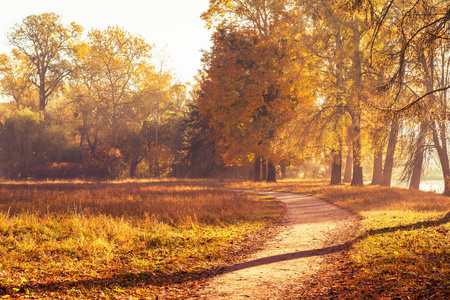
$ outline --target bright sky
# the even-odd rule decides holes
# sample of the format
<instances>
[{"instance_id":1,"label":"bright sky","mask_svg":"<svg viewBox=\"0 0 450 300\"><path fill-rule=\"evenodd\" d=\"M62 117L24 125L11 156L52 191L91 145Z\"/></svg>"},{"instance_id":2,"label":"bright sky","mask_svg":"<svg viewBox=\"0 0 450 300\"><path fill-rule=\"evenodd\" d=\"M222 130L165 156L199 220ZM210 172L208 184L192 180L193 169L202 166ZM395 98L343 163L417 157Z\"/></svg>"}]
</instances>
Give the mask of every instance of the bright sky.
<instances>
[{"instance_id":1,"label":"bright sky","mask_svg":"<svg viewBox=\"0 0 450 300\"><path fill-rule=\"evenodd\" d=\"M8 45L6 35L15 24L20 23L26 16L48 12L54 12L62 17L63 23L67 24L75 22L83 26L86 34L91 28L104 29L109 26L116 25L133 34L140 35L150 44L161 50L165 47L170 59L169 64L182 82L192 82L193 78L201 67L202 50L209 50L211 45L210 38L211 33L204 27L205 23L200 18L200 14L208 9L209 0L76 0L72 1L60 0L0 0L0 53L9 53L11 49Z\"/></svg>"}]
</instances>

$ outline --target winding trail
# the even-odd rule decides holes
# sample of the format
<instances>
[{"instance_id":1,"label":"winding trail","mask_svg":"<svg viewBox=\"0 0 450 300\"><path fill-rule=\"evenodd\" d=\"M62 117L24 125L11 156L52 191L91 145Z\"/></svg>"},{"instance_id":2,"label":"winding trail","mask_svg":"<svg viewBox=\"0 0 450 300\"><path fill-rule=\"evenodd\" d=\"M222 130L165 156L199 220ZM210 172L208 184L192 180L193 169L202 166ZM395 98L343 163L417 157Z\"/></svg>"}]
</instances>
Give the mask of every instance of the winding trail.
<instances>
[{"instance_id":1,"label":"winding trail","mask_svg":"<svg viewBox=\"0 0 450 300\"><path fill-rule=\"evenodd\" d=\"M319 271L323 264L325 255L337 252L342 250L342 246L330 244L329 238L333 231L339 230L340 226L349 221L352 215L347 211L318 198L293 193L266 191L241 191L256 193L276 198L282 201L287 207L286 223L276 236L269 242L263 250L252 255L244 262L225 268L221 275L211 279L209 284L200 294L202 299L282 299L282 294L291 286L301 284L302 280Z\"/></svg>"}]
</instances>

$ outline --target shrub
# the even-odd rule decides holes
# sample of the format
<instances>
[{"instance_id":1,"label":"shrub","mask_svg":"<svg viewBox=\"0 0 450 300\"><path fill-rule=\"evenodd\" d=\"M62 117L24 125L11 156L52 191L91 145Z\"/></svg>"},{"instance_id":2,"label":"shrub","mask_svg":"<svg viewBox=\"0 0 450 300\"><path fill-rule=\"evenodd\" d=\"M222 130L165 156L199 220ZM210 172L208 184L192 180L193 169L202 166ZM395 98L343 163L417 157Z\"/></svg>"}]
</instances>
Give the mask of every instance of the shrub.
<instances>
[{"instance_id":1,"label":"shrub","mask_svg":"<svg viewBox=\"0 0 450 300\"><path fill-rule=\"evenodd\" d=\"M36 179L73 179L80 178L84 177L84 171L83 164L79 163L47 163L36 167L33 173L33 177Z\"/></svg>"},{"instance_id":2,"label":"shrub","mask_svg":"<svg viewBox=\"0 0 450 300\"><path fill-rule=\"evenodd\" d=\"M46 156L45 150L49 145L44 126L39 117L39 113L35 113L28 109L22 109L14 112L6 119L4 128L0 137L2 167L5 175L11 178L24 178L28 177L33 169L38 165L46 161Z\"/></svg>"},{"instance_id":3,"label":"shrub","mask_svg":"<svg viewBox=\"0 0 450 300\"><path fill-rule=\"evenodd\" d=\"M111 179L115 178L119 175L120 171L123 161L123 157L120 151L116 148L111 147L107 146L100 146L95 149L95 152L90 152L86 153L83 162L83 167L84 169L83 174L85 178L102 179Z\"/></svg>"}]
</instances>

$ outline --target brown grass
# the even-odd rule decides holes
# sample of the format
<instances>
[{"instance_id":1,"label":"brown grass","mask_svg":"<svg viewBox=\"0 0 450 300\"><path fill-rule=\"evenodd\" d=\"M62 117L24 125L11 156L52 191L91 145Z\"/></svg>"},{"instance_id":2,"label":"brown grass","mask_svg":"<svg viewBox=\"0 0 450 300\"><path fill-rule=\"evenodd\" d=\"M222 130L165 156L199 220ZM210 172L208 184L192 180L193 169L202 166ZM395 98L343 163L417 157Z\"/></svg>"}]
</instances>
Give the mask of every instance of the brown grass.
<instances>
[{"instance_id":1,"label":"brown grass","mask_svg":"<svg viewBox=\"0 0 450 300\"><path fill-rule=\"evenodd\" d=\"M234 257L238 253L244 253L254 246L253 242L261 242L261 231L283 212L278 201L211 188L212 181L184 181L168 180L157 181L94 183L74 182L6 183L0 185L0 254L2 258L0 278L0 296L26 297L30 295L40 298L97 298L120 297L131 298L139 295L147 297L179 294L187 290L186 285L196 283L209 270L213 270Z\"/></svg>"}]
</instances>

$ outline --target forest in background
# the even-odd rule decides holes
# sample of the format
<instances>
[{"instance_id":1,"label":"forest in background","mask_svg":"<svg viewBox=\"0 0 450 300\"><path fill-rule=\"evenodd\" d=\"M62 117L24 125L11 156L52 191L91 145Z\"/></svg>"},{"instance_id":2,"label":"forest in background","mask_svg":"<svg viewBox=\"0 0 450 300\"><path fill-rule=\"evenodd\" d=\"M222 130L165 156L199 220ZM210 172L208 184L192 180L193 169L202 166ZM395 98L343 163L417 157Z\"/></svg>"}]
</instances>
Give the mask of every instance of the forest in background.
<instances>
[{"instance_id":1,"label":"forest in background","mask_svg":"<svg viewBox=\"0 0 450 300\"><path fill-rule=\"evenodd\" d=\"M186 177L237 176L275 182L278 171L284 178L287 167L298 167L308 176L330 176L332 185L347 182L359 187L368 178L375 184L390 186L394 168L411 188L418 188L427 165L439 166L445 179L445 194L450 194L448 146L448 102L447 95L450 60L447 44L449 11L447 2L422 0L359 1L229 0L211 0L209 9L201 16L213 31L211 49L204 54L203 69L199 71L198 81L191 87L176 81L176 76L166 70L163 58L156 63L151 57L157 55L146 41L115 26L102 31L93 29L83 36L83 28L75 23L64 25L61 17L51 13L29 16L9 31L8 39L15 50L1 56L0 86L3 97L9 101L2 105L1 158L3 176L10 178L75 178L106 179L120 177Z\"/></svg>"}]
</instances>

